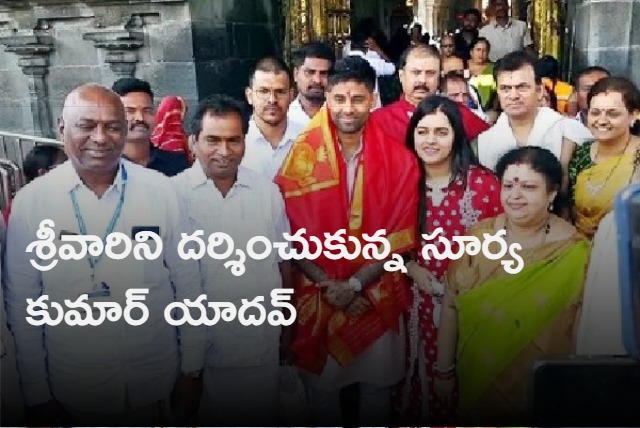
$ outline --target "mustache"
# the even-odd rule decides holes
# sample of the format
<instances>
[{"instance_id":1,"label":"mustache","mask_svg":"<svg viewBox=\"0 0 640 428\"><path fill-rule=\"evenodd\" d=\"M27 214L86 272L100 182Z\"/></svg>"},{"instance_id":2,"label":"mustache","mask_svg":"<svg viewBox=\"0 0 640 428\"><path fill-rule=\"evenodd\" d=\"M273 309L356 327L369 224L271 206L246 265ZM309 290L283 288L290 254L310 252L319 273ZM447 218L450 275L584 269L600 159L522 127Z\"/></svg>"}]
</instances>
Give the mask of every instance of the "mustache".
<instances>
[{"instance_id":1,"label":"mustache","mask_svg":"<svg viewBox=\"0 0 640 428\"><path fill-rule=\"evenodd\" d=\"M425 85L420 84L415 86L414 85L414 90L423 90L428 92L429 90L427 86Z\"/></svg>"},{"instance_id":2,"label":"mustache","mask_svg":"<svg viewBox=\"0 0 640 428\"><path fill-rule=\"evenodd\" d=\"M129 127L129 130L133 130L135 127L140 125L145 127L148 131L150 129L147 123L140 121L135 121L134 123L133 121Z\"/></svg>"}]
</instances>

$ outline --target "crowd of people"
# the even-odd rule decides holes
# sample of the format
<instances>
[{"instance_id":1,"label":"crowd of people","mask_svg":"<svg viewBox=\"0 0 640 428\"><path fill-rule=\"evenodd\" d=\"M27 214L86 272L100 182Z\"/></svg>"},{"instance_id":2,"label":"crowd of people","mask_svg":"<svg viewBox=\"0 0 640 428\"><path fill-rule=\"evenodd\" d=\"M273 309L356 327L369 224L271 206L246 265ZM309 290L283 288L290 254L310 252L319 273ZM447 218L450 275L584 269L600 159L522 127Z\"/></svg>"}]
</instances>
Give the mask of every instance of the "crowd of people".
<instances>
[{"instance_id":1,"label":"crowd of people","mask_svg":"<svg viewBox=\"0 0 640 428\"><path fill-rule=\"evenodd\" d=\"M29 183L18 192L7 219L2 275L6 321L2 326L2 418L44 426L68 420L75 425L194 423L201 425L282 424L281 375L283 366L297 368L310 418L298 424L316 425L470 424L499 426L527 420L529 374L535 361L550 356L623 354L613 211L615 196L637 178L640 140L635 134L640 92L633 82L595 66L579 72L565 112L544 98L558 83L547 84L524 34L519 43L504 43L506 32L517 39L520 24L505 15L504 0L493 1L495 19L478 32L479 12L467 11L462 33L443 38L442 51L415 39L394 63L377 52L372 58L367 33L354 38L349 54L337 61L332 47L320 42L306 43L293 56L293 71L279 57L260 58L248 81L245 101L216 94L199 103L189 116L180 96L165 97L156 109L150 83L134 78L119 79L109 88L96 84L83 84L67 95L58 128L65 149L36 147L24 163ZM303 228L305 237L321 239L343 228L355 242L384 229L393 253L402 255L407 272L386 272L383 261L331 257L324 253L314 260L284 260L275 252L260 260L246 259L246 273L237 277L218 259L185 260L176 253L182 234L225 232L243 249L255 235L277 242ZM86 260L60 260L56 267L42 273L29 262L39 257L26 251L44 219L53 219L57 246L65 235L157 232L165 250L156 261L87 256ZM199 298L241 304L280 288L293 288L297 319L291 327L243 326L237 320L208 327L171 326L161 318L170 301ZM91 302L113 301L125 305L127 289L148 288L149 321L140 327L116 321L95 327L37 326L27 323L27 302L45 294L57 302L87 294ZM424 237L440 227L446 239L506 231L505 241L521 245L525 269L513 276L481 253L450 261L423 257ZM390 63L402 84L402 96L382 107L377 88Z\"/></svg>"}]
</instances>

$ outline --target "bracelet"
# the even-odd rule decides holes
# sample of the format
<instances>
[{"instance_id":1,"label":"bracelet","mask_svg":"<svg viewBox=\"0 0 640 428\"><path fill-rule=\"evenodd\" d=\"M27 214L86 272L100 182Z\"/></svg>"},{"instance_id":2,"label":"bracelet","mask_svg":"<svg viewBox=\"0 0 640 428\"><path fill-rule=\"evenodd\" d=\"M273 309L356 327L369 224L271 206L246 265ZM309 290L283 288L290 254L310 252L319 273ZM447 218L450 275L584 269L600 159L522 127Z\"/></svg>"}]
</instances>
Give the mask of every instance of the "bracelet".
<instances>
[{"instance_id":1,"label":"bracelet","mask_svg":"<svg viewBox=\"0 0 640 428\"><path fill-rule=\"evenodd\" d=\"M440 369L437 363L433 364L433 369L435 373L442 374L447 374L455 372L456 365L454 364L445 369Z\"/></svg>"}]
</instances>

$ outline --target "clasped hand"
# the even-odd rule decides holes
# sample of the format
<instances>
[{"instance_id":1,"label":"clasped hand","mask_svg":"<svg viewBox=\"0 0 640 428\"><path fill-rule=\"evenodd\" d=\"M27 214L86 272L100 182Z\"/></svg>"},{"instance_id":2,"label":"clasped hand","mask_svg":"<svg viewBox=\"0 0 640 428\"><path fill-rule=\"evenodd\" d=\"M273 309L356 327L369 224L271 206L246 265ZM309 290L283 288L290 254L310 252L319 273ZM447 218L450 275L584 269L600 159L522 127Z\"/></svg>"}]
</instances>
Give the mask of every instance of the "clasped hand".
<instances>
[{"instance_id":1,"label":"clasped hand","mask_svg":"<svg viewBox=\"0 0 640 428\"><path fill-rule=\"evenodd\" d=\"M367 312L370 309L371 305L367 298L351 289L347 281L334 281L330 280L317 284L323 289L322 293L325 300L328 304L338 309L343 309L352 316L360 316Z\"/></svg>"}]
</instances>

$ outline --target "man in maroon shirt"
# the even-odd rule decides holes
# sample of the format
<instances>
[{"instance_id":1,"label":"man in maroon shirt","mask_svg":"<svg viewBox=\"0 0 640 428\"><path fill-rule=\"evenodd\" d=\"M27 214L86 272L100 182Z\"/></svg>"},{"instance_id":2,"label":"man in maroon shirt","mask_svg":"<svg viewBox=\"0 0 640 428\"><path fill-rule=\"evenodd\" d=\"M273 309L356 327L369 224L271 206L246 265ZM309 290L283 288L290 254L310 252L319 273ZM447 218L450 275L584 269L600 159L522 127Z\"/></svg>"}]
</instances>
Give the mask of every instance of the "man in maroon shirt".
<instances>
[{"instance_id":1,"label":"man in maroon shirt","mask_svg":"<svg viewBox=\"0 0 640 428\"><path fill-rule=\"evenodd\" d=\"M440 55L436 48L431 45L410 45L401 56L398 64L399 76L403 91L399 100L373 112L372 119L382 121L389 137L404 142L410 119L418 104L425 98L438 92L439 82L441 71L441 60ZM467 138L470 142L476 139L479 134L488 129L489 125L478 117L466 106L459 104L460 109Z\"/></svg>"}]
</instances>

